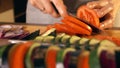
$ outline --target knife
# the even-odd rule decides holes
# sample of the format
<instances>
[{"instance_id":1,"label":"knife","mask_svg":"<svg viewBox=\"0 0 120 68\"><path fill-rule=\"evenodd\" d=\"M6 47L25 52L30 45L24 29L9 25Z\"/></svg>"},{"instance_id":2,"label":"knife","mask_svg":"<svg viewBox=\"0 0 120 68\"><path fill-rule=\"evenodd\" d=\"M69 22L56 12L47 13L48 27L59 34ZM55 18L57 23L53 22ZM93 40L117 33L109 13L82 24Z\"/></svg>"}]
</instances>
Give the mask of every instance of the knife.
<instances>
[{"instance_id":1,"label":"knife","mask_svg":"<svg viewBox=\"0 0 120 68\"><path fill-rule=\"evenodd\" d=\"M51 2L52 5L56 13L59 14L58 10L57 9L53 3Z\"/></svg>"}]
</instances>

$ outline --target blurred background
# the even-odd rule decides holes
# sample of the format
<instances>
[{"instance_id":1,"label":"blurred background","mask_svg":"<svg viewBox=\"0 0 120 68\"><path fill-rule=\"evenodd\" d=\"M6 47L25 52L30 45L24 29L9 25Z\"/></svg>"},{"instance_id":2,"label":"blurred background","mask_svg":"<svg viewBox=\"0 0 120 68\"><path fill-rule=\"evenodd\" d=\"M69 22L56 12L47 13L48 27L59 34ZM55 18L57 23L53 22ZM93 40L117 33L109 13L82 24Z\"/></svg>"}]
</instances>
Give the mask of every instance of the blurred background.
<instances>
[{"instance_id":1,"label":"blurred background","mask_svg":"<svg viewBox=\"0 0 120 68\"><path fill-rule=\"evenodd\" d=\"M9 23L7 22L14 23L12 22L21 23L25 23L26 21L26 17L25 19L26 15L26 12L27 0L0 0L0 22L5 22ZM117 9L115 13L116 17L115 15L114 26L116 27L120 27L120 7L118 7L114 9ZM115 7L120 5L120 4L116 4L116 6ZM120 1L118 0L115 2Z\"/></svg>"},{"instance_id":2,"label":"blurred background","mask_svg":"<svg viewBox=\"0 0 120 68\"><path fill-rule=\"evenodd\" d=\"M26 21L25 17L26 13L25 11L26 11L27 0L0 0L0 22L12 22L10 23L15 22L20 22L24 23Z\"/></svg>"}]
</instances>

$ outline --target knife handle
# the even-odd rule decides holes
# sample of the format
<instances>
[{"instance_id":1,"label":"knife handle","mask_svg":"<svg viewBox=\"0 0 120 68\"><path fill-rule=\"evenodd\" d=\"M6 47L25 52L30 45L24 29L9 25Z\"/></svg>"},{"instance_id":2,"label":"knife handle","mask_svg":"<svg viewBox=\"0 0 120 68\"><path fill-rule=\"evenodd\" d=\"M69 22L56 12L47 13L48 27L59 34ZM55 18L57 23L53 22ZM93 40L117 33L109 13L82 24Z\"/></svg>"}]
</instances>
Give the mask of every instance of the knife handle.
<instances>
[{"instance_id":1,"label":"knife handle","mask_svg":"<svg viewBox=\"0 0 120 68\"><path fill-rule=\"evenodd\" d=\"M59 14L59 13L55 5L51 2L52 5L56 13Z\"/></svg>"}]
</instances>

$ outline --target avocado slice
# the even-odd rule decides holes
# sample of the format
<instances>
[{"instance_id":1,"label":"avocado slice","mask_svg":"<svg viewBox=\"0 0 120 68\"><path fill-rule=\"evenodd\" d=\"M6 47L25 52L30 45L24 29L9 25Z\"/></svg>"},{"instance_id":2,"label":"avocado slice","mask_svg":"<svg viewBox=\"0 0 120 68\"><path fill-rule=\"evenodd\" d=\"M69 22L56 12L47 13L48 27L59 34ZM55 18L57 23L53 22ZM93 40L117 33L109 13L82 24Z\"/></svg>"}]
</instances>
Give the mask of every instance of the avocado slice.
<instances>
[{"instance_id":1,"label":"avocado slice","mask_svg":"<svg viewBox=\"0 0 120 68\"><path fill-rule=\"evenodd\" d=\"M44 38L43 36L38 36L33 40L35 41L42 42Z\"/></svg>"},{"instance_id":2,"label":"avocado slice","mask_svg":"<svg viewBox=\"0 0 120 68\"><path fill-rule=\"evenodd\" d=\"M73 37L72 35L69 41L70 44L72 45L77 43L81 38L77 36L73 35Z\"/></svg>"},{"instance_id":3,"label":"avocado slice","mask_svg":"<svg viewBox=\"0 0 120 68\"><path fill-rule=\"evenodd\" d=\"M102 50L106 50L111 49L111 50L116 48L117 45L113 42L108 40L104 40L100 41L100 43L98 45L98 49L97 53L98 51L98 56L99 56Z\"/></svg>"},{"instance_id":4,"label":"avocado slice","mask_svg":"<svg viewBox=\"0 0 120 68\"><path fill-rule=\"evenodd\" d=\"M76 47L78 48L76 49L87 49L85 47L88 45L89 39L84 37L82 37L78 42Z\"/></svg>"},{"instance_id":5,"label":"avocado slice","mask_svg":"<svg viewBox=\"0 0 120 68\"><path fill-rule=\"evenodd\" d=\"M55 37L53 36L46 36L44 37L42 42L47 43L54 43Z\"/></svg>"},{"instance_id":6,"label":"avocado slice","mask_svg":"<svg viewBox=\"0 0 120 68\"><path fill-rule=\"evenodd\" d=\"M61 34L57 34L57 36L55 38L55 43L61 43L61 38L65 35L67 34L64 33L59 33Z\"/></svg>"},{"instance_id":7,"label":"avocado slice","mask_svg":"<svg viewBox=\"0 0 120 68\"><path fill-rule=\"evenodd\" d=\"M90 38L89 44L90 46L94 46L98 44L100 41L100 40L93 38L91 40Z\"/></svg>"},{"instance_id":8,"label":"avocado slice","mask_svg":"<svg viewBox=\"0 0 120 68\"><path fill-rule=\"evenodd\" d=\"M56 35L56 30L57 29L53 28L48 30L47 31L40 35L41 36L56 36L57 34Z\"/></svg>"},{"instance_id":9,"label":"avocado slice","mask_svg":"<svg viewBox=\"0 0 120 68\"><path fill-rule=\"evenodd\" d=\"M68 42L71 36L66 34L67 35L64 35L61 39L61 43L68 45L70 44Z\"/></svg>"},{"instance_id":10,"label":"avocado slice","mask_svg":"<svg viewBox=\"0 0 120 68\"><path fill-rule=\"evenodd\" d=\"M84 46L88 43L89 39L84 37L80 39L78 43L79 45L80 46Z\"/></svg>"},{"instance_id":11,"label":"avocado slice","mask_svg":"<svg viewBox=\"0 0 120 68\"><path fill-rule=\"evenodd\" d=\"M26 68L33 68L33 66L34 66L31 58L33 50L38 47L40 47L40 43L35 43L32 45L31 46L28 51L25 57L25 62Z\"/></svg>"},{"instance_id":12,"label":"avocado slice","mask_svg":"<svg viewBox=\"0 0 120 68\"><path fill-rule=\"evenodd\" d=\"M88 45L85 46L85 49L90 50L90 51L96 49L98 45L100 42L100 40L93 38L88 41Z\"/></svg>"}]
</instances>

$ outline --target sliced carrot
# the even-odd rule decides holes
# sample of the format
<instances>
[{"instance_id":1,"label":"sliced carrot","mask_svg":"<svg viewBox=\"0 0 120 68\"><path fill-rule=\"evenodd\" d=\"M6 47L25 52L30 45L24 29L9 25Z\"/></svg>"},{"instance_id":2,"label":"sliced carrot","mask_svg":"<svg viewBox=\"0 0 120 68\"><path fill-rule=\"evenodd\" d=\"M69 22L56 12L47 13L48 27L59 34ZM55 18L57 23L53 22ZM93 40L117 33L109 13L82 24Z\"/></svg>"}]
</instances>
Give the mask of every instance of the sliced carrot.
<instances>
[{"instance_id":1,"label":"sliced carrot","mask_svg":"<svg viewBox=\"0 0 120 68\"><path fill-rule=\"evenodd\" d=\"M32 44L32 42L25 42L27 43L23 43L19 45L19 46L15 48L14 52L12 51L13 52L13 56L10 58L14 59L11 61L11 66L10 64L11 68L24 68L24 58L27 51Z\"/></svg>"},{"instance_id":2,"label":"sliced carrot","mask_svg":"<svg viewBox=\"0 0 120 68\"><path fill-rule=\"evenodd\" d=\"M69 15L67 16L63 19L64 20L65 19L66 21L66 19L70 21L74 23L75 24L79 25L79 26L88 30L91 32L92 32L92 28L86 24L75 18Z\"/></svg>"},{"instance_id":3,"label":"sliced carrot","mask_svg":"<svg viewBox=\"0 0 120 68\"><path fill-rule=\"evenodd\" d=\"M8 55L8 60L9 68L12 68L12 61L14 60L13 55L14 57L14 53L21 44L17 44L13 46L12 47L9 52Z\"/></svg>"},{"instance_id":4,"label":"sliced carrot","mask_svg":"<svg viewBox=\"0 0 120 68\"><path fill-rule=\"evenodd\" d=\"M55 24L55 28L60 32L63 32L71 35L75 35L75 32L70 29L67 27L65 26L67 25L61 24L57 24L59 23Z\"/></svg>"},{"instance_id":5,"label":"sliced carrot","mask_svg":"<svg viewBox=\"0 0 120 68\"><path fill-rule=\"evenodd\" d=\"M47 25L47 30L52 29L50 28L54 28L54 25Z\"/></svg>"},{"instance_id":6,"label":"sliced carrot","mask_svg":"<svg viewBox=\"0 0 120 68\"><path fill-rule=\"evenodd\" d=\"M47 56L46 61L46 65L47 67L45 68L56 68L56 63L57 51L55 50L49 50L46 56Z\"/></svg>"},{"instance_id":7,"label":"sliced carrot","mask_svg":"<svg viewBox=\"0 0 120 68\"><path fill-rule=\"evenodd\" d=\"M77 32L77 34L82 34L91 35L91 32L82 27L79 26L68 20L63 20L61 21L70 27L70 28L74 29L75 32Z\"/></svg>"},{"instance_id":8,"label":"sliced carrot","mask_svg":"<svg viewBox=\"0 0 120 68\"><path fill-rule=\"evenodd\" d=\"M59 47L55 46L50 46L48 49L46 54L45 57L46 68L56 68L56 62L57 52L61 49Z\"/></svg>"},{"instance_id":9,"label":"sliced carrot","mask_svg":"<svg viewBox=\"0 0 120 68\"><path fill-rule=\"evenodd\" d=\"M71 28L67 25L63 23L64 24L61 24L66 32L72 35L75 35L76 32Z\"/></svg>"},{"instance_id":10,"label":"sliced carrot","mask_svg":"<svg viewBox=\"0 0 120 68\"><path fill-rule=\"evenodd\" d=\"M47 25L46 28L45 32L53 28L55 28L54 24L50 25Z\"/></svg>"},{"instance_id":11,"label":"sliced carrot","mask_svg":"<svg viewBox=\"0 0 120 68\"><path fill-rule=\"evenodd\" d=\"M58 33L59 33L63 32L63 28L62 30L61 25L60 27L58 23L55 23L54 26L56 29Z\"/></svg>"},{"instance_id":12,"label":"sliced carrot","mask_svg":"<svg viewBox=\"0 0 120 68\"><path fill-rule=\"evenodd\" d=\"M89 53L86 52L86 54L80 54L80 56L78 56L77 68L90 68L89 65ZM85 53L85 52L84 51L84 53Z\"/></svg>"},{"instance_id":13,"label":"sliced carrot","mask_svg":"<svg viewBox=\"0 0 120 68\"><path fill-rule=\"evenodd\" d=\"M89 8L90 7L84 6L80 6L77 11L77 17L81 19L85 20L89 22L93 25L97 27L101 26L100 25L100 23L99 18L97 14L94 10Z\"/></svg>"}]
</instances>

